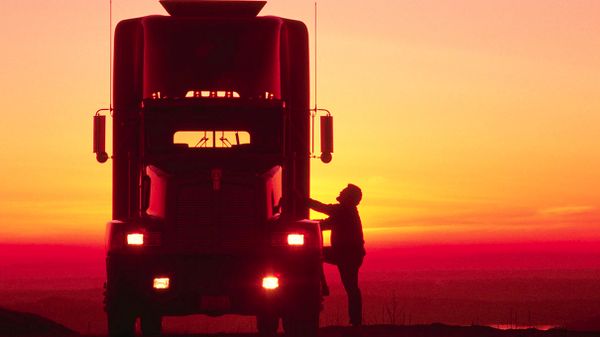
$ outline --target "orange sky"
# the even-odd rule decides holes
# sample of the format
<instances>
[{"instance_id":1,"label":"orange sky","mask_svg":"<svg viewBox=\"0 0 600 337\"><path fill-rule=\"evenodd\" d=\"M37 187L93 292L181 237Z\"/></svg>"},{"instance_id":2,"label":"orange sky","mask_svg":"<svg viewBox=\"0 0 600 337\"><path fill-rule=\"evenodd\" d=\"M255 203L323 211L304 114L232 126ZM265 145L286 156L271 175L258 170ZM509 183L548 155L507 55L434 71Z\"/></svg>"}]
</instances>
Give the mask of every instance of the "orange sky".
<instances>
[{"instance_id":1,"label":"orange sky","mask_svg":"<svg viewBox=\"0 0 600 337\"><path fill-rule=\"evenodd\" d=\"M333 163L326 165L313 161L313 196L330 203L348 181L362 186L365 196L361 208L368 244L379 245L407 242L437 242L526 241L600 239L600 38L600 1L467 1L453 0L419 1L349 0L342 3L322 0L319 4L319 105L334 112L336 144ZM0 91L4 99L0 127L0 242L103 242L104 223L110 218L110 164L98 165L91 151L91 117L96 109L108 106L108 1L13 1L3 4L0 41ZM313 1L270 1L262 13L301 19L313 30ZM115 20L164 12L156 0L113 0Z\"/></svg>"}]
</instances>

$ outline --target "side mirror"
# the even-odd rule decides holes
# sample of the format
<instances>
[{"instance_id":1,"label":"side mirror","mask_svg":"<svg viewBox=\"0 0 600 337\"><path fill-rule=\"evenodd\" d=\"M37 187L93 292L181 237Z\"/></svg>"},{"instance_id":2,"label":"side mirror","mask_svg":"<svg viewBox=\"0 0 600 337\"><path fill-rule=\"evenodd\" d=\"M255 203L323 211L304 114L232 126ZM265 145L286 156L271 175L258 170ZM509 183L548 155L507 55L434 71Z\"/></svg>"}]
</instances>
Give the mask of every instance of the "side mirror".
<instances>
[{"instance_id":1,"label":"side mirror","mask_svg":"<svg viewBox=\"0 0 600 337\"><path fill-rule=\"evenodd\" d=\"M97 114L93 118L93 151L96 155L97 162L103 163L108 160L108 155L105 149L105 138L106 120L106 116Z\"/></svg>"},{"instance_id":2,"label":"side mirror","mask_svg":"<svg viewBox=\"0 0 600 337\"><path fill-rule=\"evenodd\" d=\"M321 142L321 155L320 157L323 163L327 163L331 162L332 158L333 148L333 116L329 115L320 117L320 124L321 132L320 130Z\"/></svg>"}]
</instances>

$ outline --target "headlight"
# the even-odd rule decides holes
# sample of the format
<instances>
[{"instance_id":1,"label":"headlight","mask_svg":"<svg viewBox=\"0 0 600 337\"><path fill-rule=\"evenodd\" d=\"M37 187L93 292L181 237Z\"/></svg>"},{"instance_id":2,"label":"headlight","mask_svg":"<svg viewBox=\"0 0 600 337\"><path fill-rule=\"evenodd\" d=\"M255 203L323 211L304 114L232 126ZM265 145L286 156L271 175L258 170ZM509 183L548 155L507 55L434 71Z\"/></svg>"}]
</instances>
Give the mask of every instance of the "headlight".
<instances>
[{"instance_id":1,"label":"headlight","mask_svg":"<svg viewBox=\"0 0 600 337\"><path fill-rule=\"evenodd\" d=\"M279 287L279 278L275 276L267 276L262 279L262 287L265 289L269 290L273 290Z\"/></svg>"},{"instance_id":2,"label":"headlight","mask_svg":"<svg viewBox=\"0 0 600 337\"><path fill-rule=\"evenodd\" d=\"M170 279L167 277L158 277L153 279L153 288L157 290L164 290L169 289L170 283Z\"/></svg>"},{"instance_id":3,"label":"headlight","mask_svg":"<svg viewBox=\"0 0 600 337\"><path fill-rule=\"evenodd\" d=\"M290 246L303 246L305 242L304 239L304 234L292 233L287 235L287 244Z\"/></svg>"},{"instance_id":4,"label":"headlight","mask_svg":"<svg viewBox=\"0 0 600 337\"><path fill-rule=\"evenodd\" d=\"M127 235L127 244L130 245L136 246L140 246L144 244L144 234L140 233L130 233L128 234Z\"/></svg>"}]
</instances>

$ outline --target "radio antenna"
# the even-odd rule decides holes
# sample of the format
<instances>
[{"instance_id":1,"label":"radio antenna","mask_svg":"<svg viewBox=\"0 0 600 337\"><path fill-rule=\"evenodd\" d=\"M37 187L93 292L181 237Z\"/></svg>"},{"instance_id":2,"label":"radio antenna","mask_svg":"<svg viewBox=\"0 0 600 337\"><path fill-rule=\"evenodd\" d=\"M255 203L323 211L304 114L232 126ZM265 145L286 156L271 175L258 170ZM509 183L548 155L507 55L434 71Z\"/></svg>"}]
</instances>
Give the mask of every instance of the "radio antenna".
<instances>
[{"instance_id":1,"label":"radio antenna","mask_svg":"<svg viewBox=\"0 0 600 337\"><path fill-rule=\"evenodd\" d=\"M317 13L317 1L315 1L314 6L314 32L315 30L314 39L314 75L315 81L314 85L315 91L314 96L315 94L315 111L316 111L318 107L317 102L317 92L318 94L317 87L317 18L318 20Z\"/></svg>"},{"instance_id":2,"label":"radio antenna","mask_svg":"<svg viewBox=\"0 0 600 337\"><path fill-rule=\"evenodd\" d=\"M113 24L112 17L112 0L109 0L109 111L112 117L113 111L112 103L113 91L113 77L112 48L112 22Z\"/></svg>"},{"instance_id":3,"label":"radio antenna","mask_svg":"<svg viewBox=\"0 0 600 337\"><path fill-rule=\"evenodd\" d=\"M311 154L314 155L315 151L315 118L318 110L317 97L317 1L315 0L314 5L314 110L311 111L311 128L312 126L311 135L312 139L311 140Z\"/></svg>"}]
</instances>

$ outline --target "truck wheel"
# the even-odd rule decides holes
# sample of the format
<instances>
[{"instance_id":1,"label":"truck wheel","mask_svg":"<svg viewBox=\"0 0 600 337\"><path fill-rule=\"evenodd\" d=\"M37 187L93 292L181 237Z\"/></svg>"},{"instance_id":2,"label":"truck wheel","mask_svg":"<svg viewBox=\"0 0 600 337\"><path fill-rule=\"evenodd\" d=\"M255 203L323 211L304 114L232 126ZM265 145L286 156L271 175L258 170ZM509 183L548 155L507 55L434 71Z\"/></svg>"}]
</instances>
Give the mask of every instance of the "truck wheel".
<instances>
[{"instance_id":1,"label":"truck wheel","mask_svg":"<svg viewBox=\"0 0 600 337\"><path fill-rule=\"evenodd\" d=\"M319 309L315 310L308 309L304 312L299 312L287 315L282 318L283 326L286 337L317 337L318 333L319 323Z\"/></svg>"},{"instance_id":2,"label":"truck wheel","mask_svg":"<svg viewBox=\"0 0 600 337\"><path fill-rule=\"evenodd\" d=\"M256 315L257 329L260 337L272 337L276 336L279 324L279 319L277 316L266 314Z\"/></svg>"},{"instance_id":3,"label":"truck wheel","mask_svg":"<svg viewBox=\"0 0 600 337\"><path fill-rule=\"evenodd\" d=\"M140 318L140 324L142 335L146 337L156 337L161 335L162 329L162 318L160 315L152 313L144 313Z\"/></svg>"},{"instance_id":4,"label":"truck wheel","mask_svg":"<svg viewBox=\"0 0 600 337\"><path fill-rule=\"evenodd\" d=\"M107 311L108 333L110 337L133 337L135 334L135 316L131 313L124 310L112 309Z\"/></svg>"}]
</instances>

